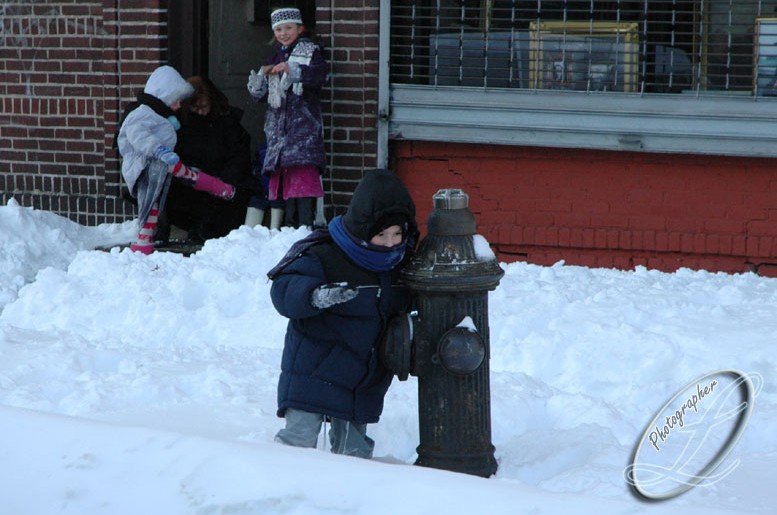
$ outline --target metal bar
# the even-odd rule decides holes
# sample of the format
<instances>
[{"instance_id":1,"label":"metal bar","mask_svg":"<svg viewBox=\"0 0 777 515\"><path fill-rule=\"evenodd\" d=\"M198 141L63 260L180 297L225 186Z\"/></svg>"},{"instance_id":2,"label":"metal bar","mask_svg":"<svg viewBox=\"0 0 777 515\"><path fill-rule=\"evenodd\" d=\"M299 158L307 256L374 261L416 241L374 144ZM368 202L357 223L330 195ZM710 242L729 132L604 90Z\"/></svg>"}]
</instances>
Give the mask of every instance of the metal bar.
<instances>
[{"instance_id":1,"label":"metal bar","mask_svg":"<svg viewBox=\"0 0 777 515\"><path fill-rule=\"evenodd\" d=\"M390 92L389 88L390 72L389 64L390 60L391 11L391 0L381 0L379 16L379 42L378 85L378 109L376 163L376 168L386 168L388 164L388 150L390 107Z\"/></svg>"}]
</instances>

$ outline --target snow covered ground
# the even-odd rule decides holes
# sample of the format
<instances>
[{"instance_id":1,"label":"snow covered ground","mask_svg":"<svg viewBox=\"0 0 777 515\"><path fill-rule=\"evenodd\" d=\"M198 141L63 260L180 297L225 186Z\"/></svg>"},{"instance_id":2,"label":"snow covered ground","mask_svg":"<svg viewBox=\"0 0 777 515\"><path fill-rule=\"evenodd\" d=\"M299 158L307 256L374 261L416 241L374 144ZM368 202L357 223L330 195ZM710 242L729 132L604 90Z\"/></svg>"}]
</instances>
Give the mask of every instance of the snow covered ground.
<instances>
[{"instance_id":1,"label":"snow covered ground","mask_svg":"<svg viewBox=\"0 0 777 515\"><path fill-rule=\"evenodd\" d=\"M275 388L286 321L272 309L266 272L305 230L237 229L188 258L168 252L145 256L124 251L96 252L94 246L129 241L135 233L134 223L82 227L54 214L21 207L13 201L0 210L0 512L15 515L200 514L645 513L773 513L777 498L773 477L777 469L777 279L686 270L670 274L644 269L621 271L558 265L502 264L506 276L490 295L492 426L499 472L488 479L413 466L418 439L417 379L392 383L382 420L368 430L376 442L376 459L369 461L286 447L272 441L283 421L275 416ZM650 504L636 497L624 479L636 448L644 461L639 478L661 480L650 488L667 490L703 466L726 442L738 423L745 430L715 473L688 492L670 500ZM723 374L696 381L723 368L745 372L755 389L745 417L732 391L734 377ZM684 412L684 429L670 419L678 406L661 409L676 394L681 404L714 379L718 386ZM646 430L664 432L660 452L641 440Z\"/></svg>"}]
</instances>

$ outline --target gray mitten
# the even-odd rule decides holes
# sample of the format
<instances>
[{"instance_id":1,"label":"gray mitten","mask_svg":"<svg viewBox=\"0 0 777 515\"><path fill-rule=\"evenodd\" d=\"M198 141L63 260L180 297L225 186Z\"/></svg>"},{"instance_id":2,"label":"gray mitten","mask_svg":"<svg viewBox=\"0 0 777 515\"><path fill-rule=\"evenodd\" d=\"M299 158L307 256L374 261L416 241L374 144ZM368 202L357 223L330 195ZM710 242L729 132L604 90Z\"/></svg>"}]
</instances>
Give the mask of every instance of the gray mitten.
<instances>
[{"instance_id":1,"label":"gray mitten","mask_svg":"<svg viewBox=\"0 0 777 515\"><path fill-rule=\"evenodd\" d=\"M177 164L180 160L179 156L175 152L164 146L160 144L157 148L154 153L155 158L162 161L166 164L171 166Z\"/></svg>"},{"instance_id":2,"label":"gray mitten","mask_svg":"<svg viewBox=\"0 0 777 515\"><path fill-rule=\"evenodd\" d=\"M250 94L254 96L262 96L264 93L266 85L263 83L262 76L264 75L261 71L258 73L251 69L250 72L247 84L247 88Z\"/></svg>"},{"instance_id":3,"label":"gray mitten","mask_svg":"<svg viewBox=\"0 0 777 515\"><path fill-rule=\"evenodd\" d=\"M358 289L350 286L346 281L342 283L331 283L320 286L313 290L310 301L313 306L320 309L325 309L337 304L343 303L353 299L358 295Z\"/></svg>"},{"instance_id":4,"label":"gray mitten","mask_svg":"<svg viewBox=\"0 0 777 515\"><path fill-rule=\"evenodd\" d=\"M283 81L279 75L275 74L270 76L268 80L268 104L272 107L277 109L281 107L283 99L285 98L286 93L282 86Z\"/></svg>"}]
</instances>

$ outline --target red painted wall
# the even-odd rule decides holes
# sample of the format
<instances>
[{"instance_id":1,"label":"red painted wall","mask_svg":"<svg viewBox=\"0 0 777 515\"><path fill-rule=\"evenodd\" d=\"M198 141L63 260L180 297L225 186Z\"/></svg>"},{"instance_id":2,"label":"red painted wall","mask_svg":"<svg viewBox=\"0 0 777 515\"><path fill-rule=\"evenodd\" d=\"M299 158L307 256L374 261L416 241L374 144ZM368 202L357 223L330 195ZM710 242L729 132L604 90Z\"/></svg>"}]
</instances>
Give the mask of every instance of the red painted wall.
<instances>
[{"instance_id":1,"label":"red painted wall","mask_svg":"<svg viewBox=\"0 0 777 515\"><path fill-rule=\"evenodd\" d=\"M392 150L393 166L408 186L418 206L423 231L432 206L431 196L440 188L461 188L468 194L479 232L490 242L500 261L524 261L547 266L564 259L566 264L625 269L641 266L670 272L682 267L729 272L755 271L772 277L777 269L777 159L731 158L716 156L681 155L419 142L395 142Z\"/></svg>"}]
</instances>

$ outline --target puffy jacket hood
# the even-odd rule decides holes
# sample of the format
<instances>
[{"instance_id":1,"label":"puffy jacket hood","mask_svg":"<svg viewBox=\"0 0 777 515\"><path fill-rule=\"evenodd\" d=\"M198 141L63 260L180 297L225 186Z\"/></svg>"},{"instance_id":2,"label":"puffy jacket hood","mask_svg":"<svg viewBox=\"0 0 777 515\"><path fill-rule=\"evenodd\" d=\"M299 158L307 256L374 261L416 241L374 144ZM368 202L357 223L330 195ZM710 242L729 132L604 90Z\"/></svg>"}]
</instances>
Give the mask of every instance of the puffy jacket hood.
<instances>
[{"instance_id":1,"label":"puffy jacket hood","mask_svg":"<svg viewBox=\"0 0 777 515\"><path fill-rule=\"evenodd\" d=\"M398 177L391 170L383 169L368 170L355 189L349 206L343 218L344 224L353 235L363 241L369 241L371 234L371 229L385 216L398 214L404 216L407 223L407 235L414 235L417 231L416 212L414 203L409 193Z\"/></svg>"},{"instance_id":2,"label":"puffy jacket hood","mask_svg":"<svg viewBox=\"0 0 777 515\"><path fill-rule=\"evenodd\" d=\"M177 101L185 99L194 94L195 90L172 66L165 65L159 67L149 76L144 89L144 93L151 95L163 101L166 105L170 106Z\"/></svg>"}]
</instances>

